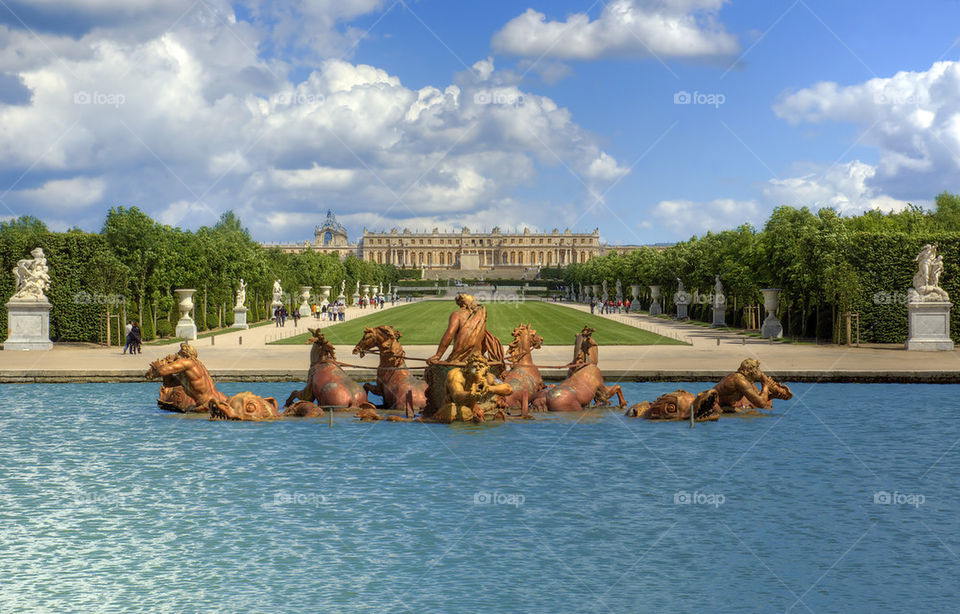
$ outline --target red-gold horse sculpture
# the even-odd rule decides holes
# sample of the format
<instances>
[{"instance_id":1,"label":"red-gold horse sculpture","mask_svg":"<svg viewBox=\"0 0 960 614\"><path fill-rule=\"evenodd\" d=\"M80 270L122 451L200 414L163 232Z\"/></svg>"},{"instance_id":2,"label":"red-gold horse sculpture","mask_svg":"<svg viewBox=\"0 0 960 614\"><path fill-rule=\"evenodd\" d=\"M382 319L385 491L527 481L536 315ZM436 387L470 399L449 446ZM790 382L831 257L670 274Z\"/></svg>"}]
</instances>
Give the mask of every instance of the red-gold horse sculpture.
<instances>
[{"instance_id":1,"label":"red-gold horse sculpture","mask_svg":"<svg viewBox=\"0 0 960 614\"><path fill-rule=\"evenodd\" d=\"M513 340L508 347L507 358L511 365L501 378L502 381L511 385L513 393L505 397L498 397L498 406L505 408L519 408L526 410L538 392L544 387L543 380L538 367L533 363L532 351L541 347L543 340L529 324L522 324L512 330Z\"/></svg>"},{"instance_id":2,"label":"red-gold horse sculpture","mask_svg":"<svg viewBox=\"0 0 960 614\"><path fill-rule=\"evenodd\" d=\"M399 341L402 334L391 326L378 326L374 328L366 327L362 338L353 350L353 354L362 357L373 348L378 348L380 362L377 371L376 384L365 383L363 387L367 392L383 397L385 409L404 409L406 416L412 418L416 411L422 410L426 405L426 382L416 379L405 363L405 353Z\"/></svg>"},{"instance_id":3,"label":"red-gold horse sculpture","mask_svg":"<svg viewBox=\"0 0 960 614\"><path fill-rule=\"evenodd\" d=\"M310 365L306 385L303 389L293 391L285 403L285 407L298 400L303 401L314 402L322 407L333 407L339 409L373 407L368 401L365 389L346 374L336 360L334 347L318 329L308 329L313 337L306 342L312 344L310 356Z\"/></svg>"}]
</instances>

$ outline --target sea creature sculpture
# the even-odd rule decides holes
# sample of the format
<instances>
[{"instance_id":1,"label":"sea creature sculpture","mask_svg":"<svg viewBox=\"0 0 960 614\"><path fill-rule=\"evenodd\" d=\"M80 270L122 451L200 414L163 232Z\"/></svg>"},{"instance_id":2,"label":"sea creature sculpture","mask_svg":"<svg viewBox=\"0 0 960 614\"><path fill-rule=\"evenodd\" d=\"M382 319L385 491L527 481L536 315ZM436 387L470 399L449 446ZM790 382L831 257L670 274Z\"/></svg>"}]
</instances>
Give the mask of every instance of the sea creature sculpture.
<instances>
[{"instance_id":1,"label":"sea creature sculpture","mask_svg":"<svg viewBox=\"0 0 960 614\"><path fill-rule=\"evenodd\" d=\"M777 382L762 372L759 361L752 359L744 359L737 371L726 376L712 388L718 392L717 403L724 413L736 413L742 409L772 409L772 399L781 399L788 400L792 397L792 393L788 387ZM761 383L762 387L759 393L756 387L757 382Z\"/></svg>"},{"instance_id":2,"label":"sea creature sculpture","mask_svg":"<svg viewBox=\"0 0 960 614\"><path fill-rule=\"evenodd\" d=\"M210 401L210 418L214 420L259 421L275 420L281 417L276 399L272 397L261 397L249 391L244 391L231 397L226 401Z\"/></svg>"},{"instance_id":3,"label":"sea creature sculpture","mask_svg":"<svg viewBox=\"0 0 960 614\"><path fill-rule=\"evenodd\" d=\"M187 343L181 343L179 351L153 362L145 375L147 379L162 378L158 404L162 409L184 413L189 412L210 413L212 419L241 420L267 420L279 417L277 401L272 397L264 398L247 391L228 397L217 389L205 365L199 360L197 350Z\"/></svg>"},{"instance_id":4,"label":"sea creature sculpture","mask_svg":"<svg viewBox=\"0 0 960 614\"><path fill-rule=\"evenodd\" d=\"M718 392L712 388L695 395L682 389L662 395L653 402L643 402L632 405L627 409L626 416L654 420L674 421L679 420L689 420L692 410L696 421L710 421L719 419L720 412L717 402Z\"/></svg>"},{"instance_id":5,"label":"sea creature sculpture","mask_svg":"<svg viewBox=\"0 0 960 614\"><path fill-rule=\"evenodd\" d=\"M228 397L217 390L208 370L199 359L197 349L184 341L177 352L152 362L145 375L146 379L163 378L157 402L161 409L183 413L192 412L209 412L209 401L226 402Z\"/></svg>"}]
</instances>

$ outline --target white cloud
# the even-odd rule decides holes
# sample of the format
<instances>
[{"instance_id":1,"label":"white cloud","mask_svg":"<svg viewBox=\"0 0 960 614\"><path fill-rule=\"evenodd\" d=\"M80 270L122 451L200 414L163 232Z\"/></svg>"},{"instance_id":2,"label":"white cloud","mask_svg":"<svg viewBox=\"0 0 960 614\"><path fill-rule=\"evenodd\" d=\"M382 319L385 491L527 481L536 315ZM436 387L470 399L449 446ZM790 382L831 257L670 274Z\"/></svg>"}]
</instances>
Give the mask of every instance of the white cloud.
<instances>
[{"instance_id":1,"label":"white cloud","mask_svg":"<svg viewBox=\"0 0 960 614\"><path fill-rule=\"evenodd\" d=\"M325 189L342 189L351 185L356 177L356 172L352 170L326 167L321 167L314 164L312 168L306 169L280 170L274 169L270 171L271 178L274 184L284 190Z\"/></svg>"},{"instance_id":2,"label":"white cloud","mask_svg":"<svg viewBox=\"0 0 960 614\"><path fill-rule=\"evenodd\" d=\"M364 213L401 225L404 219L425 219L432 223L497 223L486 211L497 210L503 219L537 216L512 199L519 188L534 185L542 168L570 168L599 193L627 171L554 100L517 88L515 76L498 72L489 57L452 84L429 85L414 91L382 68L329 58L295 81L290 65L261 57L257 50L266 35L258 24L238 21L224 6L201 3L166 31L138 24L130 30L96 28L77 38L40 35L57 46L56 57L41 45L32 46L20 30L0 30L0 70L5 63L33 94L29 104L0 105L0 164L8 169L66 176L97 177L98 184L53 184L72 203L93 202L92 198L138 206L165 223L193 226L212 223L221 210L234 209L261 239L297 239L319 209L334 208L339 214ZM53 186L44 195L17 191L8 198L11 207L29 210L31 197L52 200ZM478 103L478 95L492 90L514 103ZM560 207L545 222L556 225L560 211L573 221L578 209ZM345 14L332 7L334 25Z\"/></svg>"},{"instance_id":3,"label":"white cloud","mask_svg":"<svg viewBox=\"0 0 960 614\"><path fill-rule=\"evenodd\" d=\"M681 236L701 235L707 231L718 231L733 228L745 223L759 223L760 205L754 200L742 201L726 198L722 198L706 202L698 202L686 200L662 200L654 206L652 213L660 225L664 226Z\"/></svg>"},{"instance_id":4,"label":"white cloud","mask_svg":"<svg viewBox=\"0 0 960 614\"><path fill-rule=\"evenodd\" d=\"M594 21L585 13L572 14L564 21L550 21L545 15L531 8L509 22L493 36L492 45L499 52L521 56L570 60L591 60L603 57L643 57L650 56L691 58L735 54L740 50L736 37L726 32L715 18L725 0L612 0Z\"/></svg>"},{"instance_id":5,"label":"white cloud","mask_svg":"<svg viewBox=\"0 0 960 614\"><path fill-rule=\"evenodd\" d=\"M870 209L886 211L900 210L906 207L908 203L891 197L868 185L869 180L875 176L877 168L857 160L834 166L821 173L783 179L772 179L762 188L766 201L774 205L788 205L796 207L806 206L814 210L822 208L833 208L844 214L857 214Z\"/></svg>"},{"instance_id":6,"label":"white cloud","mask_svg":"<svg viewBox=\"0 0 960 614\"><path fill-rule=\"evenodd\" d=\"M844 86L831 82L824 82L784 95L774 107L775 113L793 123L837 121L855 124L865 133L860 141L878 148L879 158L875 173L866 179L870 188L897 195L914 197L918 194L927 199L943 189L956 189L954 178L960 168L960 63L951 61L935 62L927 71L902 71L889 78L874 78L860 84Z\"/></svg>"},{"instance_id":7,"label":"white cloud","mask_svg":"<svg viewBox=\"0 0 960 614\"><path fill-rule=\"evenodd\" d=\"M75 177L70 179L48 181L38 188L20 190L16 193L16 197L29 204L47 208L69 209L84 208L96 203L102 202L106 184L102 178Z\"/></svg>"},{"instance_id":8,"label":"white cloud","mask_svg":"<svg viewBox=\"0 0 960 614\"><path fill-rule=\"evenodd\" d=\"M824 208L832 208L845 215L858 214L868 210L894 211L905 208L908 203L885 194L867 184L876 173L876 168L857 159L845 164L834 165L806 175L781 179L771 179L760 187L761 197L757 200L739 200L724 198L703 202L684 200L664 200L655 205L652 212L657 221L680 235L703 234L706 230L717 231L736 227L744 223L759 225L770 210L777 206L807 207L814 211Z\"/></svg>"}]
</instances>

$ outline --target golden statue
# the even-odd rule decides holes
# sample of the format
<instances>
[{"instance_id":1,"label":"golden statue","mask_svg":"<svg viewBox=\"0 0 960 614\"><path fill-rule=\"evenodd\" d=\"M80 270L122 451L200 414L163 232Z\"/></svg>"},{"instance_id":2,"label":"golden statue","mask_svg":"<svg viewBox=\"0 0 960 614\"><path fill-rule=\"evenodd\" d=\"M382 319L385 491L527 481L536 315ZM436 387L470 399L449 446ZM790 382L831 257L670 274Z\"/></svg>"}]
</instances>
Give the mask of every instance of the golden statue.
<instances>
[{"instance_id":1,"label":"golden statue","mask_svg":"<svg viewBox=\"0 0 960 614\"><path fill-rule=\"evenodd\" d=\"M438 346L437 352L426 361L431 365L441 362L444 353L452 342L453 348L445 361L462 364L473 354L485 355L490 364L503 365L503 346L493 334L486 330L486 310L470 294L458 294L455 300L459 308L451 314L447 328Z\"/></svg>"},{"instance_id":2,"label":"golden statue","mask_svg":"<svg viewBox=\"0 0 960 614\"><path fill-rule=\"evenodd\" d=\"M434 421L447 423L457 421L468 421L482 422L485 418L484 411L496 409L497 398L509 396L513 391L511 384L500 382L489 370L489 362L477 351L466 359L466 366L453 368L447 375L445 385L445 395L441 408L429 418Z\"/></svg>"}]
</instances>

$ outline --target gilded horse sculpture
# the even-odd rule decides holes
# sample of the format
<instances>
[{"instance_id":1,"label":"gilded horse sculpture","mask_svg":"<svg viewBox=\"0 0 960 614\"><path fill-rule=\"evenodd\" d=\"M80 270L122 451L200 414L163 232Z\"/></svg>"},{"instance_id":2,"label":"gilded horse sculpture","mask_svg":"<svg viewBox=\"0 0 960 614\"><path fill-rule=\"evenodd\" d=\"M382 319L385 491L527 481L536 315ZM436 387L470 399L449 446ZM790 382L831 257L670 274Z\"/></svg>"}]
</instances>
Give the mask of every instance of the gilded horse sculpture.
<instances>
[{"instance_id":1,"label":"gilded horse sculpture","mask_svg":"<svg viewBox=\"0 0 960 614\"><path fill-rule=\"evenodd\" d=\"M379 326L374 328L366 327L362 338L353 349L353 353L361 357L374 348L378 348L379 358L376 383L363 383L363 388L368 392L382 397L386 409L404 409L407 417L412 418L415 412L426 407L426 382L415 378L405 362L405 353L399 341L402 335L399 331L390 326Z\"/></svg>"}]
</instances>

